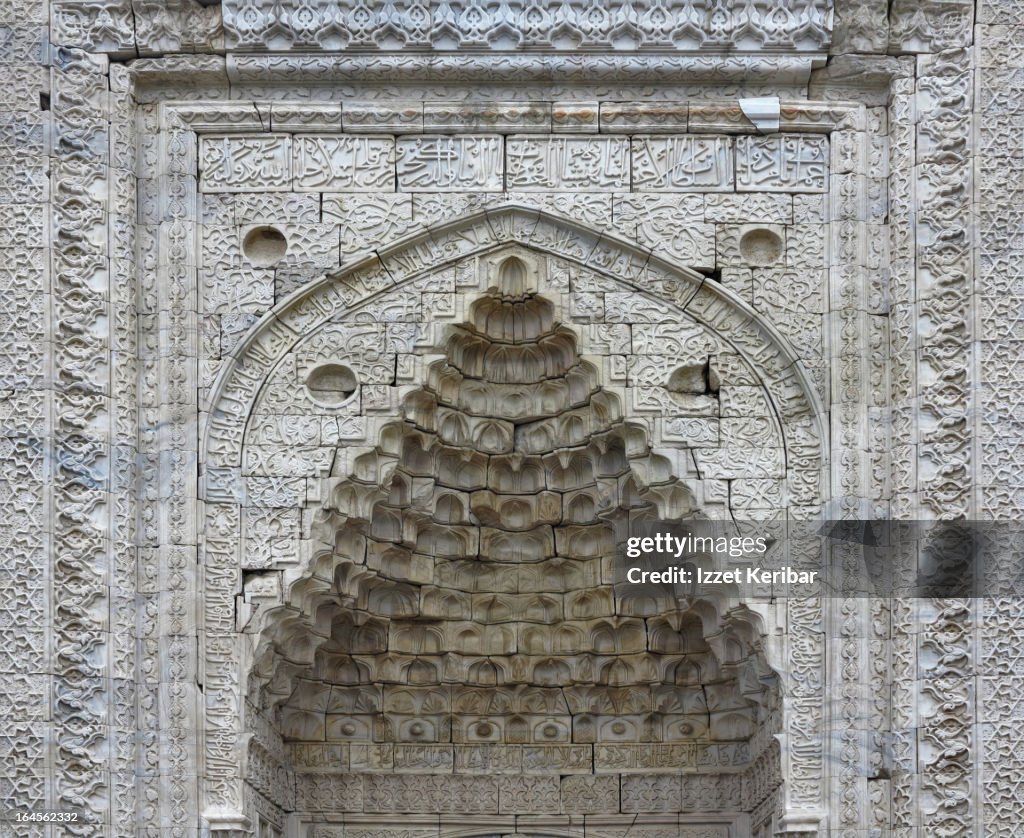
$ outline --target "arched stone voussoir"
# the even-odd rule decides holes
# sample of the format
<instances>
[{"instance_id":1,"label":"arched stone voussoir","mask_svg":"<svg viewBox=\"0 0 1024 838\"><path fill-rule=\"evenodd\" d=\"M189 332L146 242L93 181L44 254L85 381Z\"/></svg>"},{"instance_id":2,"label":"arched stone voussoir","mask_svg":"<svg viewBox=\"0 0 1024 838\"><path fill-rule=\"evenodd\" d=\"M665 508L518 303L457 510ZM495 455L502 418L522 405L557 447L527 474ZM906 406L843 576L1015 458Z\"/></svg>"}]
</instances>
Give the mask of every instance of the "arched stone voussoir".
<instances>
[{"instance_id":1,"label":"arched stone voussoir","mask_svg":"<svg viewBox=\"0 0 1024 838\"><path fill-rule=\"evenodd\" d=\"M517 243L615 276L622 280L636 283L641 291L645 281L645 273L655 256L651 250L605 231L598 231L569 218L555 215L529 205L511 203L498 207L490 207L453 219L431 224L395 241L375 254L396 284L454 264L464 258L511 243ZM690 282L690 290L695 291L704 279L698 272L665 263L658 266L661 270L678 274ZM329 272L328 279L344 278L350 269Z\"/></svg>"},{"instance_id":2,"label":"arched stone voussoir","mask_svg":"<svg viewBox=\"0 0 1024 838\"><path fill-rule=\"evenodd\" d=\"M752 309L721 285L705 281L683 308L686 313L725 338L751 365L758 373L771 396L781 425L809 416L818 424L818 439L824 439L823 428L820 424L824 419L826 412L803 364L786 339L767 319Z\"/></svg>"}]
</instances>

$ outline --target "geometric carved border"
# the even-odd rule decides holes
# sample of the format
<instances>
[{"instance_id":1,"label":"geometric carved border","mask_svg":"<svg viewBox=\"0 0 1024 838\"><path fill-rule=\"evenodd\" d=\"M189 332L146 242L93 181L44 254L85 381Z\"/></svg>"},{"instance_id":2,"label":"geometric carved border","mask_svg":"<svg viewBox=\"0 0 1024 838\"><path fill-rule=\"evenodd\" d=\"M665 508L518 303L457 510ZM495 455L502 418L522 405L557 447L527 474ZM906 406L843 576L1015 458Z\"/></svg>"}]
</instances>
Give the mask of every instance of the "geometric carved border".
<instances>
[{"instance_id":1,"label":"geometric carved border","mask_svg":"<svg viewBox=\"0 0 1024 838\"><path fill-rule=\"evenodd\" d=\"M562 258L574 240L577 260L597 270L610 268L637 281L641 271L667 278L661 293L713 328L724 328L732 311L729 339L773 384L772 400L782 419L793 418L789 430L803 426L802 445L790 448L792 454L809 455L797 469L827 491L828 462L836 462L843 443L832 442L831 452L822 454L822 407L799 362L772 328L719 286L703 282L699 276L666 263L653 253L522 206L481 213L460 223L484 221L493 235L493 224L506 225L499 241L520 241L546 230L559 230L560 240L549 243ZM203 681L195 727L204 731L205 765L197 805L215 830L246 829L237 748L241 712L239 650L234 632L234 596L240 589L240 508L218 491L239 461L226 452L238 445L244 430L236 427L233 442L211 427L200 447L202 452L225 444L204 476L206 522L192 522L205 532L201 566L205 599L199 619L203 645L198 663ZM160 263L170 275L170 332L177 341L168 363L180 365L195 355L184 327L195 291L195 270L188 249L196 234L195 158L198 132L254 130L247 122L253 113L227 103L215 106L182 103L159 106L151 129L160 131L161 225L170 233L157 244ZM790 602L791 649L787 665L801 684L787 700L783 751L786 762L786 828L814 832L825 810L824 680L825 672L821 601ZM315 318L310 292L317 289L329 297L331 282L320 282L262 319L215 388L218 409L226 407L231 395L228 374L239 379L254 372L275 339L295 335L280 317L288 310L292 325L302 329L302 316ZM842 103L783 103L782 130L827 133L864 131L864 108ZM751 132L735 104L711 103L701 108L707 128L730 133ZM458 250L430 251L438 243L436 231L402 243L410 254L419 253L425 267L458 256ZM370 259L345 275L359 285L380 276L381 264ZM197 499L184 493L169 500L169 516L187 520ZM177 729L185 734L191 710L171 707ZM173 478L187 480L187 462L172 464ZM402 277L404 269L397 263L385 265L389 277ZM443 242L448 248L466 247L466 241L455 235ZM635 281L634 286L641 294L650 286ZM834 177L829 183L833 198L838 185ZM168 415L169 424L182 421ZM192 583L185 579L184 595ZM394 248L384 258L398 254Z\"/></svg>"}]
</instances>

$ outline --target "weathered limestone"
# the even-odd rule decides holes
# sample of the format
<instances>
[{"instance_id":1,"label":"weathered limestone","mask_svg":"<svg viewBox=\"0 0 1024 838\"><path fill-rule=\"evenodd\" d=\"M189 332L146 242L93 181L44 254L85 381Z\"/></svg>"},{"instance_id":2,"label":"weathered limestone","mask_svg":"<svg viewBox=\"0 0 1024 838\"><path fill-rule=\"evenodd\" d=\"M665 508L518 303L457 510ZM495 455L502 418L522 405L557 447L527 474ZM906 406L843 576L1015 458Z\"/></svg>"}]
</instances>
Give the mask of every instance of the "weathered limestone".
<instances>
[{"instance_id":1,"label":"weathered limestone","mask_svg":"<svg viewBox=\"0 0 1024 838\"><path fill-rule=\"evenodd\" d=\"M623 593L610 572L617 525L644 516L761 522L828 518L1012 518L1021 510L1019 200L1020 6L1014 3L736 0L523 1L16 0L0 5L1 102L0 433L0 811L75 810L74 834L146 838L439 838L443 835L842 836L1017 835L1021 812L1020 599L1009 589L985 600L727 596L659 603ZM0 837L61 835L64 828L2 821ZM860 554L837 548L832 561L854 575Z\"/></svg>"}]
</instances>

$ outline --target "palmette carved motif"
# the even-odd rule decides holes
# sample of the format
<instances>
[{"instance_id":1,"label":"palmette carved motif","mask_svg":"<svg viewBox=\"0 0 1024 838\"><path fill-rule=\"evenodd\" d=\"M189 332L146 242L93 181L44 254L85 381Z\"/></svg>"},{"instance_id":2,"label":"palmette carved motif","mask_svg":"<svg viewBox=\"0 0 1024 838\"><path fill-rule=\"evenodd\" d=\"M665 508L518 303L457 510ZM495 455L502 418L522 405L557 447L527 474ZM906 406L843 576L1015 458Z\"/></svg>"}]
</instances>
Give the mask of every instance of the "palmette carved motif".
<instances>
[{"instance_id":1,"label":"palmette carved motif","mask_svg":"<svg viewBox=\"0 0 1024 838\"><path fill-rule=\"evenodd\" d=\"M918 94L928 98L929 118L918 123L918 144L921 163L918 186L922 201L917 214L918 223L929 231L928 243L919 243L918 261L924 275L919 272L918 311L933 326L922 338L919 377L935 383L922 389L935 430L922 435L922 445L918 467L925 493L922 499L927 515L949 519L969 517L972 507L968 479L972 462L968 419L971 372L964 349L972 335L970 282L971 252L967 231L961 221L971 201L971 170L967 164L970 122L961 115L972 106L968 53L958 51L927 62L927 73L918 78Z\"/></svg>"},{"instance_id":2,"label":"palmette carved motif","mask_svg":"<svg viewBox=\"0 0 1024 838\"><path fill-rule=\"evenodd\" d=\"M219 7L200 3L195 0L65 0L54 0L51 4L54 28L54 42L96 53L106 53L121 57L182 52L202 52L223 49L224 43Z\"/></svg>"},{"instance_id":3,"label":"palmette carved motif","mask_svg":"<svg viewBox=\"0 0 1024 838\"><path fill-rule=\"evenodd\" d=\"M83 809L82 835L101 835L111 796L105 758L109 748L107 702L111 696L107 670L111 650L107 629L108 589L104 571L108 564L110 498L109 439L90 430L109 422L110 369L107 296L88 282L93 276L107 276L107 238L104 203L97 198L107 183L108 126L106 60L66 50L52 73L59 92L54 101L55 146L66 156L53 173L52 218L57 234L53 249L55 288L55 339L60 344L52 363L63 384L55 399L53 515L57 558L53 573L55 650L52 689L55 763L53 803L62 809Z\"/></svg>"},{"instance_id":4,"label":"palmette carved motif","mask_svg":"<svg viewBox=\"0 0 1024 838\"><path fill-rule=\"evenodd\" d=\"M820 0L800 0L796 3L721 1L701 5L690 0L633 0L610 9L592 0L570 0L561 4L544 0L506 0L496 6L475 0L403 0L376 4L360 0L320 3L298 0L272 4L269 0L228 0L223 4L227 47L242 50L296 48L328 50L349 47L364 49L491 49L499 51L519 47L565 50L577 48L614 48L626 43L633 49L694 51L703 48L727 50L754 44L782 49L815 51L827 48L831 24L828 4Z\"/></svg>"}]
</instances>

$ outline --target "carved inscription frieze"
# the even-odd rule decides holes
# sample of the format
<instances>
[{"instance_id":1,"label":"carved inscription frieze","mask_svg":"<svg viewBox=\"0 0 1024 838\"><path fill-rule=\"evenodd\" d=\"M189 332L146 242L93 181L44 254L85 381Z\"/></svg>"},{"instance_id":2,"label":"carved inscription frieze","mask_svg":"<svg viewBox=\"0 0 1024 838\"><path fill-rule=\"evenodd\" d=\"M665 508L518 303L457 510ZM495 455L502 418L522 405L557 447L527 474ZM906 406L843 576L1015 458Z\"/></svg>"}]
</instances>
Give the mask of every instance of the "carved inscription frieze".
<instances>
[{"instance_id":1,"label":"carved inscription frieze","mask_svg":"<svg viewBox=\"0 0 1024 838\"><path fill-rule=\"evenodd\" d=\"M827 138L819 135L783 135L767 137L740 137L736 138L737 158L736 185L738 191L824 192L828 190L829 158L829 143Z\"/></svg>"},{"instance_id":2,"label":"carved inscription frieze","mask_svg":"<svg viewBox=\"0 0 1024 838\"><path fill-rule=\"evenodd\" d=\"M200 190L207 192L221 191L228 192L258 192L289 189L291 185L291 135L215 136L201 137L199 152L201 173Z\"/></svg>"},{"instance_id":3,"label":"carved inscription frieze","mask_svg":"<svg viewBox=\"0 0 1024 838\"><path fill-rule=\"evenodd\" d=\"M476 136L399 137L397 148L397 180L399 191L501 191L504 185L504 138L494 135Z\"/></svg>"},{"instance_id":4,"label":"carved inscription frieze","mask_svg":"<svg viewBox=\"0 0 1024 838\"><path fill-rule=\"evenodd\" d=\"M577 137L530 138L510 137L507 141L507 185L511 190L548 191L621 191L630 189L630 144L628 138L606 138L596 139Z\"/></svg>"},{"instance_id":5,"label":"carved inscription frieze","mask_svg":"<svg viewBox=\"0 0 1024 838\"><path fill-rule=\"evenodd\" d=\"M296 135L293 140L293 167L296 191L389 192L395 189L395 141L392 137Z\"/></svg>"},{"instance_id":6,"label":"carved inscription frieze","mask_svg":"<svg viewBox=\"0 0 1024 838\"><path fill-rule=\"evenodd\" d=\"M632 145L633 181L636 191L731 191L735 188L734 171L734 138L693 135L674 137L635 137Z\"/></svg>"}]
</instances>

